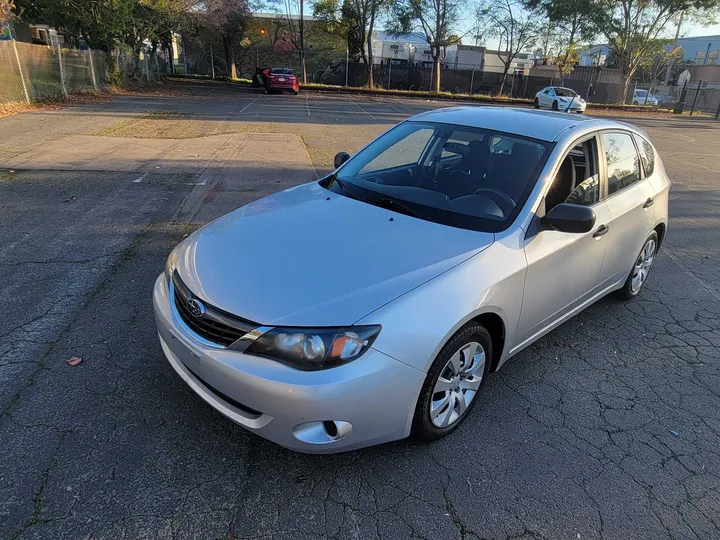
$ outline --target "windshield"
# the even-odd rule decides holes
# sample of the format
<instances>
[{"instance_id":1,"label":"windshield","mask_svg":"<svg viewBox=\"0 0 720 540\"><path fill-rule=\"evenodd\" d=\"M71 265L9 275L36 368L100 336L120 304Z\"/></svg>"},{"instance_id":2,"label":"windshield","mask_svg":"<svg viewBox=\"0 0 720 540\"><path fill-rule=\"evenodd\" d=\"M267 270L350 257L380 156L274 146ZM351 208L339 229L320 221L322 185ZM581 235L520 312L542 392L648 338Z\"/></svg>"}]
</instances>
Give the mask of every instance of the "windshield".
<instances>
[{"instance_id":1,"label":"windshield","mask_svg":"<svg viewBox=\"0 0 720 540\"><path fill-rule=\"evenodd\" d=\"M647 95L647 91L643 90L636 90L636 95L641 97L645 97Z\"/></svg>"},{"instance_id":2,"label":"windshield","mask_svg":"<svg viewBox=\"0 0 720 540\"><path fill-rule=\"evenodd\" d=\"M564 88L555 88L555 91L557 96L566 97L572 97L577 95L576 92L570 89Z\"/></svg>"},{"instance_id":3,"label":"windshield","mask_svg":"<svg viewBox=\"0 0 720 540\"><path fill-rule=\"evenodd\" d=\"M475 230L497 232L504 230L511 224L531 191L553 145L546 142L496 131L448 124L408 121L397 126L376 140L341 167L336 176L341 182L335 182L332 175L322 184L333 191L442 224Z\"/></svg>"},{"instance_id":4,"label":"windshield","mask_svg":"<svg viewBox=\"0 0 720 540\"><path fill-rule=\"evenodd\" d=\"M282 75L293 75L293 69L289 68L272 68L271 70L271 74Z\"/></svg>"}]
</instances>

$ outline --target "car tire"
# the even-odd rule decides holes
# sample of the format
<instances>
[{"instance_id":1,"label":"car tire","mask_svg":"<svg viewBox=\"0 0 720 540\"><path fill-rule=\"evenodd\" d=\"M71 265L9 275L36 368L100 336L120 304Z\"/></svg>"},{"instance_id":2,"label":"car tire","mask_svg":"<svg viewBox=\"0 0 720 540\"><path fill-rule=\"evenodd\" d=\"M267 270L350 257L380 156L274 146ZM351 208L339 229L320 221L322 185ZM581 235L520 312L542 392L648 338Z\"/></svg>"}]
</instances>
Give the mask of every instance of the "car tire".
<instances>
[{"instance_id":1,"label":"car tire","mask_svg":"<svg viewBox=\"0 0 720 540\"><path fill-rule=\"evenodd\" d=\"M297 95L300 93L297 91L293 91L294 95L298 96Z\"/></svg>"},{"instance_id":2,"label":"car tire","mask_svg":"<svg viewBox=\"0 0 720 540\"><path fill-rule=\"evenodd\" d=\"M537 98L535 98L534 103L534 107L535 109L539 109L540 108L539 101Z\"/></svg>"},{"instance_id":3,"label":"car tire","mask_svg":"<svg viewBox=\"0 0 720 540\"><path fill-rule=\"evenodd\" d=\"M650 269L658 250L658 237L657 233L653 231L644 244L639 254L636 258L632 268L622 288L616 292L616 296L623 300L631 300L637 296L646 282Z\"/></svg>"},{"instance_id":4,"label":"car tire","mask_svg":"<svg viewBox=\"0 0 720 540\"><path fill-rule=\"evenodd\" d=\"M556 99L554 102L553 100L552 109L554 111L558 111L559 109L558 101Z\"/></svg>"},{"instance_id":5,"label":"car tire","mask_svg":"<svg viewBox=\"0 0 720 540\"><path fill-rule=\"evenodd\" d=\"M415 409L411 434L414 438L424 441L434 441L446 436L456 429L467 417L477 401L488 374L492 355L492 339L486 328L478 323L469 321L443 347L431 365L421 389Z\"/></svg>"},{"instance_id":6,"label":"car tire","mask_svg":"<svg viewBox=\"0 0 720 540\"><path fill-rule=\"evenodd\" d=\"M632 105L633 104L635 106L639 105L639 102L637 101L633 101Z\"/></svg>"}]
</instances>

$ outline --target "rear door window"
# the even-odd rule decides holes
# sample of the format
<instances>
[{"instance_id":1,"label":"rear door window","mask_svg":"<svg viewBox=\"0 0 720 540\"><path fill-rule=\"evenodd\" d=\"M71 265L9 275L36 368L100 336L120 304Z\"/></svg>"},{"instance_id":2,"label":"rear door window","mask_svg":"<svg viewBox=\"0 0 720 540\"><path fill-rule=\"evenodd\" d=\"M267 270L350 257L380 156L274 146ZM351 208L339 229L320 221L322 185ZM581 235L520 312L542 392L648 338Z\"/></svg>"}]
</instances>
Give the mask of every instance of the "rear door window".
<instances>
[{"instance_id":1,"label":"rear door window","mask_svg":"<svg viewBox=\"0 0 720 540\"><path fill-rule=\"evenodd\" d=\"M631 135L625 132L606 132L601 135L602 144L605 156L608 185L608 195L610 196L641 180L640 165L640 160Z\"/></svg>"},{"instance_id":2,"label":"rear door window","mask_svg":"<svg viewBox=\"0 0 720 540\"><path fill-rule=\"evenodd\" d=\"M455 130L448 138L443 146L443 150L441 155L441 159L453 157L467 156L470 151L469 146L468 146L470 142L478 139L478 134L461 130Z\"/></svg>"}]
</instances>

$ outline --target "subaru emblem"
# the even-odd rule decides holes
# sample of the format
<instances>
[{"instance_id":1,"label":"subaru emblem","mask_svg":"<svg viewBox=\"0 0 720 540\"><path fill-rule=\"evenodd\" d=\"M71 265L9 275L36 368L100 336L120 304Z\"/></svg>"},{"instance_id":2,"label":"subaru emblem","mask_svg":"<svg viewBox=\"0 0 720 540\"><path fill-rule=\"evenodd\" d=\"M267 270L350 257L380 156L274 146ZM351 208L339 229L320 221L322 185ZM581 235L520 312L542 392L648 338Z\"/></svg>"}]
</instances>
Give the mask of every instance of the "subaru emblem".
<instances>
[{"instance_id":1,"label":"subaru emblem","mask_svg":"<svg viewBox=\"0 0 720 540\"><path fill-rule=\"evenodd\" d=\"M193 298L193 299L188 300L187 304L190 312L193 317L197 318L201 318L206 313L206 309L202 302L198 300Z\"/></svg>"}]
</instances>

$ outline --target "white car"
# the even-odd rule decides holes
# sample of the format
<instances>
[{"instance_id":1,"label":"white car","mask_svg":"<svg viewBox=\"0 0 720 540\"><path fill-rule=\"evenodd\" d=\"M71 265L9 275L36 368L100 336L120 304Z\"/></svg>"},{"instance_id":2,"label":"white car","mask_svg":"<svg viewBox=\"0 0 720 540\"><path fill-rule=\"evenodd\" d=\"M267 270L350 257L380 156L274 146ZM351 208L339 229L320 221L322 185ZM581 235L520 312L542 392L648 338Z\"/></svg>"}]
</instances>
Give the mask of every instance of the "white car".
<instances>
[{"instance_id":1,"label":"white car","mask_svg":"<svg viewBox=\"0 0 720 540\"><path fill-rule=\"evenodd\" d=\"M657 106L658 102L657 98L653 94L648 94L647 90L635 89L633 95L632 105L640 105Z\"/></svg>"},{"instance_id":2,"label":"white car","mask_svg":"<svg viewBox=\"0 0 720 540\"><path fill-rule=\"evenodd\" d=\"M579 112L584 112L586 108L586 102L572 89L561 87L546 87L536 94L534 101L534 108L549 108L556 111Z\"/></svg>"}]
</instances>

